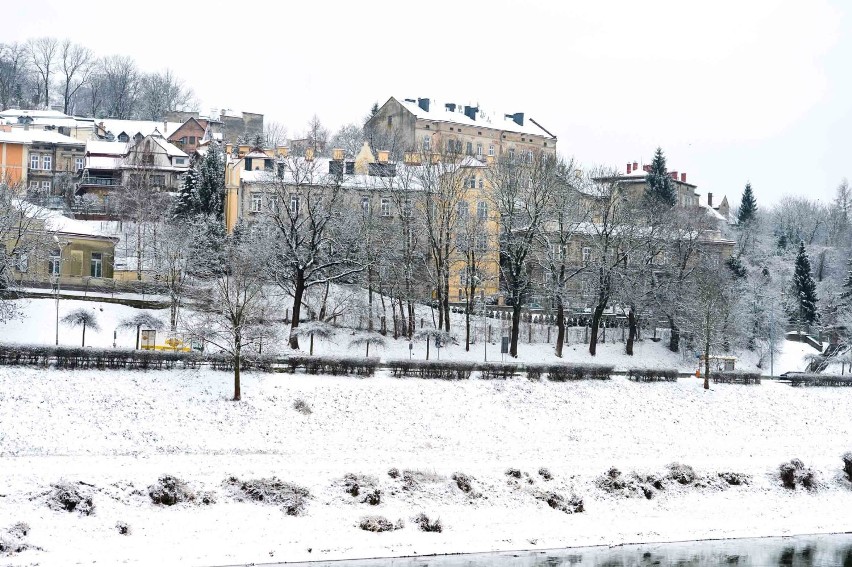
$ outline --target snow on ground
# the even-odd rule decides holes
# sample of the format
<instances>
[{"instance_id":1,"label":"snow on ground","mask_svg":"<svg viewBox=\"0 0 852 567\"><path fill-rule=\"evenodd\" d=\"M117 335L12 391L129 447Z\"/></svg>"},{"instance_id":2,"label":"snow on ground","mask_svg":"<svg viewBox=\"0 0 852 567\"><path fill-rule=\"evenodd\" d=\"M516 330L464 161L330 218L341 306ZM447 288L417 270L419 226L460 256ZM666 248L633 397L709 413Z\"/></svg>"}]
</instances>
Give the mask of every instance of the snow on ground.
<instances>
[{"instance_id":1,"label":"snow on ground","mask_svg":"<svg viewBox=\"0 0 852 567\"><path fill-rule=\"evenodd\" d=\"M244 373L242 403L229 401L233 376L212 371L112 372L0 368L0 530L22 520L32 527L27 542L42 549L2 558L12 564L206 564L364 557L823 532L852 530L852 485L842 477L840 454L852 449L852 399L844 389L791 387L771 381L757 386L718 385L704 392L698 379L682 379L676 383L636 384L618 377L609 382L535 383L526 380L442 382L379 376L371 379ZM723 489L695 489L672 485L652 499L613 497L596 488L594 480L612 465L626 472L659 473L672 461L691 464L699 474L733 471L752 475L751 485ZM237 502L222 485L231 474L242 479L272 476L307 487L312 495L304 516L289 517L277 506ZM146 488L165 472L177 475L198 489L218 492L217 504L156 507L149 502ZM42 494L61 478L94 484L95 516L49 510ZM815 492L783 490L775 475L779 463L797 457L816 470L823 486ZM344 493L339 480L347 473L373 475L385 499L375 508ZM569 516L534 498L536 489L582 496L587 511ZM407 522L402 530L379 534L360 531L355 525L362 516L375 513ZM407 491L385 472L391 467L424 471L419 490ZM421 511L442 518L444 533L421 533L410 519ZM468 498L449 478L457 470L471 475L482 498ZM292 408L297 397L307 401L313 412L306 416ZM509 466L530 474L517 482L503 474ZM131 525L132 535L120 536L114 525L120 520ZM545 465L555 478L546 482L536 472Z\"/></svg>"}]
</instances>

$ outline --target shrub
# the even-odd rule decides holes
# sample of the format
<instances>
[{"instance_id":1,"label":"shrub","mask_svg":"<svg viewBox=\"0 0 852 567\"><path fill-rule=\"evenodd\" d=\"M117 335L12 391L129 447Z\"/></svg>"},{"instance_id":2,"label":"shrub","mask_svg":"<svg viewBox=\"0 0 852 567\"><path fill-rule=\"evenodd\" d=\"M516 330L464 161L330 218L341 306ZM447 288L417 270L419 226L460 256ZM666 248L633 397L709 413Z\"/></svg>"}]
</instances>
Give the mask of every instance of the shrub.
<instances>
[{"instance_id":1,"label":"shrub","mask_svg":"<svg viewBox=\"0 0 852 567\"><path fill-rule=\"evenodd\" d=\"M678 463L675 462L668 465L668 469L667 478L675 481L682 485L692 484L696 479L696 475L691 466Z\"/></svg>"},{"instance_id":2,"label":"shrub","mask_svg":"<svg viewBox=\"0 0 852 567\"><path fill-rule=\"evenodd\" d=\"M171 506L183 502L191 502L195 500L196 496L194 492L181 480L171 475L162 475L156 483L148 487L148 493L153 503L160 505Z\"/></svg>"},{"instance_id":3,"label":"shrub","mask_svg":"<svg viewBox=\"0 0 852 567\"><path fill-rule=\"evenodd\" d=\"M848 479L852 482L852 452L846 452L842 457L844 465L844 471Z\"/></svg>"},{"instance_id":4,"label":"shrub","mask_svg":"<svg viewBox=\"0 0 852 567\"><path fill-rule=\"evenodd\" d=\"M535 496L539 500L545 501L551 508L570 514L577 513L582 513L584 510L584 504L582 499L574 495L567 499L557 492L548 491L539 493Z\"/></svg>"},{"instance_id":5,"label":"shrub","mask_svg":"<svg viewBox=\"0 0 852 567\"><path fill-rule=\"evenodd\" d=\"M610 365L558 364L552 364L548 369L548 380L555 382L560 382L576 380L606 380L610 379L614 367Z\"/></svg>"},{"instance_id":6,"label":"shrub","mask_svg":"<svg viewBox=\"0 0 852 567\"><path fill-rule=\"evenodd\" d=\"M473 371L479 367L476 363L463 361L431 361L409 360L392 360L385 364L394 377L415 377L427 379L460 380L469 379Z\"/></svg>"},{"instance_id":7,"label":"shrub","mask_svg":"<svg viewBox=\"0 0 852 567\"><path fill-rule=\"evenodd\" d=\"M343 483L344 491L354 497L360 496L362 490L367 491L374 490L377 481L372 477L364 475L359 475L351 473L346 473L343 478Z\"/></svg>"},{"instance_id":8,"label":"shrub","mask_svg":"<svg viewBox=\"0 0 852 567\"><path fill-rule=\"evenodd\" d=\"M400 473L398 469L394 467L388 470L388 476L391 478L395 479L399 477Z\"/></svg>"},{"instance_id":9,"label":"shrub","mask_svg":"<svg viewBox=\"0 0 852 567\"><path fill-rule=\"evenodd\" d=\"M61 482L53 486L53 489L48 498L48 504L52 509L70 512L77 512L82 515L89 516L95 513L95 505L92 497L88 490L83 488L81 483Z\"/></svg>"},{"instance_id":10,"label":"shrub","mask_svg":"<svg viewBox=\"0 0 852 567\"><path fill-rule=\"evenodd\" d=\"M379 363L377 359L345 357L305 356L301 355L290 355L281 362L290 368L290 372L295 372L297 368L304 368L305 373L314 375L318 374L337 375L373 376Z\"/></svg>"},{"instance_id":11,"label":"shrub","mask_svg":"<svg viewBox=\"0 0 852 567\"><path fill-rule=\"evenodd\" d=\"M675 369L632 368L628 370L627 376L629 380L637 382L649 382L666 381L673 382L677 380L679 372Z\"/></svg>"},{"instance_id":12,"label":"shrub","mask_svg":"<svg viewBox=\"0 0 852 567\"><path fill-rule=\"evenodd\" d=\"M421 483L438 483L446 480L446 478L442 476L432 472L417 470L402 470L403 490L412 491L419 489Z\"/></svg>"},{"instance_id":13,"label":"shrub","mask_svg":"<svg viewBox=\"0 0 852 567\"><path fill-rule=\"evenodd\" d=\"M473 486L473 477L460 472L457 472L452 475L452 480L454 480L458 488L463 492L467 494L475 494Z\"/></svg>"},{"instance_id":14,"label":"shrub","mask_svg":"<svg viewBox=\"0 0 852 567\"><path fill-rule=\"evenodd\" d=\"M480 378L485 380L496 379L507 379L515 377L519 373L520 369L519 365L510 363L504 363L490 362L479 365L478 369L480 372Z\"/></svg>"},{"instance_id":15,"label":"shrub","mask_svg":"<svg viewBox=\"0 0 852 567\"><path fill-rule=\"evenodd\" d=\"M239 497L253 501L269 503L282 506L287 515L296 516L304 512L308 500L311 496L308 490L300 486L282 481L275 477L256 479L241 481L235 477L231 477L226 482Z\"/></svg>"},{"instance_id":16,"label":"shrub","mask_svg":"<svg viewBox=\"0 0 852 567\"><path fill-rule=\"evenodd\" d=\"M366 516L362 518L359 523L359 528L366 531L375 532L383 532L392 531L397 528L393 523L383 516L373 515L375 516Z\"/></svg>"},{"instance_id":17,"label":"shrub","mask_svg":"<svg viewBox=\"0 0 852 567\"><path fill-rule=\"evenodd\" d=\"M380 489L376 488L367 493L361 501L362 502L374 506L381 504L381 497L382 493Z\"/></svg>"},{"instance_id":18,"label":"shrub","mask_svg":"<svg viewBox=\"0 0 852 567\"><path fill-rule=\"evenodd\" d=\"M736 486L745 485L749 484L750 480L749 476L741 473L729 472L722 472L718 473L718 477L729 485Z\"/></svg>"},{"instance_id":19,"label":"shrub","mask_svg":"<svg viewBox=\"0 0 852 567\"><path fill-rule=\"evenodd\" d=\"M313 412L310 406L305 400L301 398L297 398L293 404L294 409L304 415L309 415Z\"/></svg>"},{"instance_id":20,"label":"shrub","mask_svg":"<svg viewBox=\"0 0 852 567\"><path fill-rule=\"evenodd\" d=\"M522 473L519 469L515 468L508 468L505 472L504 474L513 478L519 479L522 477Z\"/></svg>"},{"instance_id":21,"label":"shrub","mask_svg":"<svg viewBox=\"0 0 852 567\"><path fill-rule=\"evenodd\" d=\"M439 517L433 520L428 517L425 513L421 513L416 517L414 518L414 522L418 525L421 531L428 532L435 532L439 533L443 531L443 526Z\"/></svg>"},{"instance_id":22,"label":"shrub","mask_svg":"<svg viewBox=\"0 0 852 567\"><path fill-rule=\"evenodd\" d=\"M725 383L748 384L761 384L761 374L757 372L739 371L715 371L711 373L711 378L714 383Z\"/></svg>"},{"instance_id":23,"label":"shrub","mask_svg":"<svg viewBox=\"0 0 852 567\"><path fill-rule=\"evenodd\" d=\"M130 525L123 521L118 521L115 526L118 531L119 535L130 535L132 531Z\"/></svg>"},{"instance_id":24,"label":"shrub","mask_svg":"<svg viewBox=\"0 0 852 567\"><path fill-rule=\"evenodd\" d=\"M779 466L779 475L784 487L793 490L800 486L810 490L816 489L817 485L815 475L811 469L807 468L801 460L797 459L794 459Z\"/></svg>"},{"instance_id":25,"label":"shrub","mask_svg":"<svg viewBox=\"0 0 852 567\"><path fill-rule=\"evenodd\" d=\"M538 470L538 474L546 481L550 481L553 477L549 469L545 468L546 467L542 467Z\"/></svg>"}]
</instances>

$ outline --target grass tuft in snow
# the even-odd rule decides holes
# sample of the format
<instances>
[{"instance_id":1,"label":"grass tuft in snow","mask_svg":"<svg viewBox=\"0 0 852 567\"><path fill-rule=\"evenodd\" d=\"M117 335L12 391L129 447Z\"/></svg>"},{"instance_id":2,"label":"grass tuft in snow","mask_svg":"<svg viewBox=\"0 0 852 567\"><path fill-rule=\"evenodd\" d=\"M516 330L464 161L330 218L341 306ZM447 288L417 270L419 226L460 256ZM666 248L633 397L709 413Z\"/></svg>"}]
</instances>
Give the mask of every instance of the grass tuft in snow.
<instances>
[{"instance_id":1,"label":"grass tuft in snow","mask_svg":"<svg viewBox=\"0 0 852 567\"><path fill-rule=\"evenodd\" d=\"M842 458L844 465L844 471L846 475L848 480L852 481L852 451L844 454Z\"/></svg>"},{"instance_id":2,"label":"grass tuft in snow","mask_svg":"<svg viewBox=\"0 0 852 567\"><path fill-rule=\"evenodd\" d=\"M399 478L400 474L400 472L397 468L393 467L393 468L389 469L387 474L390 478L395 479Z\"/></svg>"},{"instance_id":3,"label":"grass tuft in snow","mask_svg":"<svg viewBox=\"0 0 852 567\"><path fill-rule=\"evenodd\" d=\"M357 497L363 492L367 493L374 492L380 492L376 487L377 481L374 477L358 474L348 473L344 475L342 483L345 492L353 497ZM376 497L380 500L380 495Z\"/></svg>"},{"instance_id":4,"label":"grass tuft in snow","mask_svg":"<svg viewBox=\"0 0 852 567\"><path fill-rule=\"evenodd\" d=\"M61 481L52 487L53 488L48 497L48 506L55 510L71 512L77 512L82 515L89 516L94 514L95 510L95 505L90 491L81 483L74 483Z\"/></svg>"},{"instance_id":5,"label":"grass tuft in snow","mask_svg":"<svg viewBox=\"0 0 852 567\"><path fill-rule=\"evenodd\" d=\"M815 474L811 469L807 468L801 460L797 459L794 459L779 466L779 474L783 487L794 490L798 487L802 487L809 490L815 490L817 487L817 482Z\"/></svg>"},{"instance_id":6,"label":"grass tuft in snow","mask_svg":"<svg viewBox=\"0 0 852 567\"><path fill-rule=\"evenodd\" d=\"M443 531L443 526L440 518L430 519L425 513L421 513L414 518L414 522L418 525L421 531L428 532L434 532L439 533Z\"/></svg>"},{"instance_id":7,"label":"grass tuft in snow","mask_svg":"<svg viewBox=\"0 0 852 567\"><path fill-rule=\"evenodd\" d=\"M361 530L373 532L383 532L392 531L404 528L404 523L401 519L395 524L383 516L372 515L361 518L358 525Z\"/></svg>"},{"instance_id":8,"label":"grass tuft in snow","mask_svg":"<svg viewBox=\"0 0 852 567\"><path fill-rule=\"evenodd\" d=\"M697 477L696 473L691 466L675 462L668 465L667 468L668 469L667 478L674 481L682 485L688 485L694 483Z\"/></svg>"},{"instance_id":9,"label":"grass tuft in snow","mask_svg":"<svg viewBox=\"0 0 852 567\"><path fill-rule=\"evenodd\" d=\"M584 512L584 504L583 499L575 495L567 498L556 492L551 491L541 492L536 494L536 498L547 503L552 508L569 514L580 513Z\"/></svg>"},{"instance_id":10,"label":"grass tuft in snow","mask_svg":"<svg viewBox=\"0 0 852 567\"><path fill-rule=\"evenodd\" d=\"M293 408L304 415L308 415L312 414L312 410L309 404L305 400L301 398L297 398L293 404Z\"/></svg>"},{"instance_id":11,"label":"grass tuft in snow","mask_svg":"<svg viewBox=\"0 0 852 567\"><path fill-rule=\"evenodd\" d=\"M287 515L296 516L304 513L308 500L312 497L307 489L300 486L282 481L276 477L253 479L242 481L235 477L230 477L226 482L237 497L242 499L279 505L283 506Z\"/></svg>"},{"instance_id":12,"label":"grass tuft in snow","mask_svg":"<svg viewBox=\"0 0 852 567\"><path fill-rule=\"evenodd\" d=\"M193 502L196 498L196 494L187 486L185 482L174 476L166 474L160 477L156 483L148 487L148 493L153 503L160 505L171 506L184 502Z\"/></svg>"},{"instance_id":13,"label":"grass tuft in snow","mask_svg":"<svg viewBox=\"0 0 852 567\"><path fill-rule=\"evenodd\" d=\"M452 480L454 480L458 488L463 492L473 498L478 498L482 496L479 492L475 491L473 484L475 479L471 476L460 472L457 472L452 475Z\"/></svg>"},{"instance_id":14,"label":"grass tuft in snow","mask_svg":"<svg viewBox=\"0 0 852 567\"><path fill-rule=\"evenodd\" d=\"M120 535L130 535L132 532L131 528L129 524L123 521L117 521L115 527Z\"/></svg>"},{"instance_id":15,"label":"grass tuft in snow","mask_svg":"<svg viewBox=\"0 0 852 567\"><path fill-rule=\"evenodd\" d=\"M520 469L514 468L509 468L505 471L505 475L516 479L520 479L522 477L522 473Z\"/></svg>"},{"instance_id":16,"label":"grass tuft in snow","mask_svg":"<svg viewBox=\"0 0 852 567\"><path fill-rule=\"evenodd\" d=\"M0 532L0 553L9 554L13 554L22 552L33 547L24 541L30 530L29 525L23 522L17 522L9 528Z\"/></svg>"},{"instance_id":17,"label":"grass tuft in snow","mask_svg":"<svg viewBox=\"0 0 852 567\"><path fill-rule=\"evenodd\" d=\"M403 490L410 491L418 490L423 483L439 483L445 481L446 478L434 472L418 470L405 470L402 472Z\"/></svg>"},{"instance_id":18,"label":"grass tuft in snow","mask_svg":"<svg viewBox=\"0 0 852 567\"><path fill-rule=\"evenodd\" d=\"M538 473L545 481L549 481L553 479L552 473L547 468L543 467L539 468Z\"/></svg>"},{"instance_id":19,"label":"grass tuft in snow","mask_svg":"<svg viewBox=\"0 0 852 567\"><path fill-rule=\"evenodd\" d=\"M748 485L751 481L751 476L742 473L730 472L721 472L717 474L719 478L729 485L734 486Z\"/></svg>"}]
</instances>

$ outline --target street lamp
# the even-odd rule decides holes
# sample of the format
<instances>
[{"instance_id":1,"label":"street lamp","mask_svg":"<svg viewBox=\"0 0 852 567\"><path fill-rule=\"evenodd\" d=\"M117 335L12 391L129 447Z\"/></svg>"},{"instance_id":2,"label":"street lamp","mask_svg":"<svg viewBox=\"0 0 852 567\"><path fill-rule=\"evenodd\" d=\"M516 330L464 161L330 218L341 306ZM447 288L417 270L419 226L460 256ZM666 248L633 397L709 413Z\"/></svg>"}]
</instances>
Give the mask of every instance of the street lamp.
<instances>
[{"instance_id":1,"label":"street lamp","mask_svg":"<svg viewBox=\"0 0 852 567\"><path fill-rule=\"evenodd\" d=\"M66 241L60 241L56 234L53 234L53 240L59 248L59 255L55 272L56 273L51 275L54 283L53 290L55 297L56 316L55 337L55 345L59 346L59 302L61 287L61 274L62 252L65 246L66 246L70 243ZM51 262L51 270L53 273L54 267L53 262Z\"/></svg>"}]
</instances>

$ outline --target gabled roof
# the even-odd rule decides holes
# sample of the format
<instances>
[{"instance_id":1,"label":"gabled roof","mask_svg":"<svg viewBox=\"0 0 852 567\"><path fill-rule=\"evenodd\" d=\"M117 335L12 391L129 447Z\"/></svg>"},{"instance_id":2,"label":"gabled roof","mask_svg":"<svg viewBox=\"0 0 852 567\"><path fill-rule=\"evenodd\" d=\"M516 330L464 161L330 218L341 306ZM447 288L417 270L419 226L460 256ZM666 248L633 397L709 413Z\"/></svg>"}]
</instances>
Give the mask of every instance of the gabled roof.
<instances>
[{"instance_id":1,"label":"gabled roof","mask_svg":"<svg viewBox=\"0 0 852 567\"><path fill-rule=\"evenodd\" d=\"M29 129L31 130L14 129L10 132L4 132L0 131L0 142L27 144L38 143L51 143L65 145L85 146L86 142L52 131Z\"/></svg>"},{"instance_id":2,"label":"gabled roof","mask_svg":"<svg viewBox=\"0 0 852 567\"><path fill-rule=\"evenodd\" d=\"M98 156L122 156L127 155L129 146L127 142L112 142L100 140L90 140L86 142L86 151L87 155Z\"/></svg>"},{"instance_id":3,"label":"gabled roof","mask_svg":"<svg viewBox=\"0 0 852 567\"><path fill-rule=\"evenodd\" d=\"M541 136L547 138L556 138L553 134L536 124L532 118L526 117L523 121L523 125L519 125L511 118L506 117L506 113L494 113L490 114L483 111L477 112L475 120L463 113L464 105L455 105L455 111L448 110L443 102L430 100L429 111L425 111L417 103L403 98L392 97L388 100L395 100L418 118L436 122L456 123L475 128L488 128L511 132Z\"/></svg>"},{"instance_id":4,"label":"gabled roof","mask_svg":"<svg viewBox=\"0 0 852 567\"><path fill-rule=\"evenodd\" d=\"M197 119L193 117L190 117L176 129L172 133L167 136L169 139L178 138L182 130L192 123L195 123L202 131L206 132L207 128L207 123L206 119L202 125L202 121Z\"/></svg>"},{"instance_id":5,"label":"gabled roof","mask_svg":"<svg viewBox=\"0 0 852 567\"><path fill-rule=\"evenodd\" d=\"M142 120L104 119L95 121L98 124L103 124L105 131L112 134L117 138L121 133L125 133L128 137L133 138L137 133L142 135L143 137L151 134L156 130L167 137L184 124L180 122L146 121Z\"/></svg>"}]
</instances>

